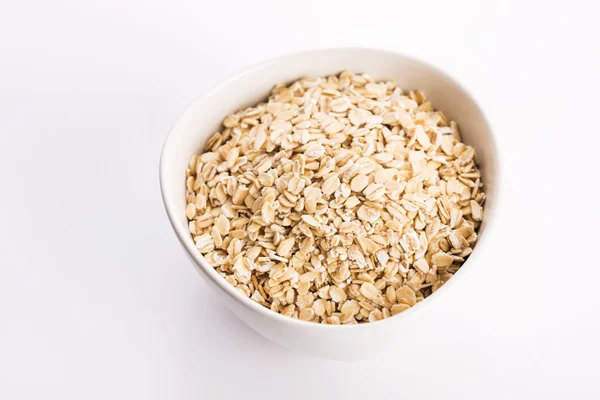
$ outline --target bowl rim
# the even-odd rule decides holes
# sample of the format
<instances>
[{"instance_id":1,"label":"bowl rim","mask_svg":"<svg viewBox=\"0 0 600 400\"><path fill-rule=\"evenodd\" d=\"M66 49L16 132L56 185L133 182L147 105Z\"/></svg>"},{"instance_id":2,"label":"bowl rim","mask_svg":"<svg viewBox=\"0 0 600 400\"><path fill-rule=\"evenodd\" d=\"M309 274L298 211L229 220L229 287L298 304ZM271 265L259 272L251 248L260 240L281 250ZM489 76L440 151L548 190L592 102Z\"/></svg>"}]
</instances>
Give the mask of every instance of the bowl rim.
<instances>
[{"instance_id":1,"label":"bowl rim","mask_svg":"<svg viewBox=\"0 0 600 400\"><path fill-rule=\"evenodd\" d=\"M407 54L383 49L364 47L335 47L306 50L287 53L254 64L239 70L190 103L171 126L163 144L159 164L159 180L162 200L170 223L180 243L199 271L213 282L231 298L243 307L260 314L276 323L290 324L302 328L325 330L370 330L383 327L411 317L425 308L433 301L442 297L457 280L457 275L463 276L465 267L471 269L470 265L477 259L487 243L496 221L496 212L499 202L501 182L497 141L487 117L472 94L454 78L437 66ZM309 57L322 53L331 53L333 52L365 52L402 58L431 70L448 80L467 98L471 100L487 129L491 149L494 156L491 161L494 174L494 201L491 208L486 209L486 232L476 241L479 252L475 249L455 275L436 291L436 296L430 296L401 313L378 321L366 323L333 325L312 322L289 317L271 310L243 295L230 284L208 263L197 249L184 239L189 237L189 232L180 225L175 211L178 207L171 202L164 183L167 179L165 161L170 150L178 125L197 103L205 101L230 84L243 77L255 73L271 64L284 62L287 58L302 57Z\"/></svg>"}]
</instances>

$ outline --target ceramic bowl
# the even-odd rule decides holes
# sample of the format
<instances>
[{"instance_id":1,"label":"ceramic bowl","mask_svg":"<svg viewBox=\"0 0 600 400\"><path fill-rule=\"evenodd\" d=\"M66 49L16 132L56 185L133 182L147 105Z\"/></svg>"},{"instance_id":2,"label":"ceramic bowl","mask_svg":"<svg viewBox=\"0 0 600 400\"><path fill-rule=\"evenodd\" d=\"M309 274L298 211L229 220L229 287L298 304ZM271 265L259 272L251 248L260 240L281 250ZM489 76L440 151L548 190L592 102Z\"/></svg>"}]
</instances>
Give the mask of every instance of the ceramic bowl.
<instances>
[{"instance_id":1,"label":"ceramic bowl","mask_svg":"<svg viewBox=\"0 0 600 400\"><path fill-rule=\"evenodd\" d=\"M409 335L418 315L426 315L431 309L428 305L444 299L444 294L453 290L454 283L461 279L475 266L477 257L484 249L495 214L498 179L496 146L489 126L484 115L472 98L459 84L437 68L408 56L391 52L364 48L344 48L308 51L282 56L247 69L223 83L191 104L172 127L164 144L160 162L160 182L163 201L170 222L183 248L196 268L221 300L243 321L262 335L284 347L305 353L335 359L352 359L369 357L402 341L403 335ZM463 141L476 149L486 194L485 215L473 253L454 277L434 294L405 312L378 322L355 325L326 325L302 321L283 316L259 305L236 290L211 267L196 248L188 229L185 213L185 172L191 155L200 151L209 137L218 130L224 117L233 112L265 100L275 83L290 82L303 77L337 74L343 70L366 73L378 80L392 80L404 89L418 89L423 90L436 109L442 110L448 118L457 122L461 130Z\"/></svg>"}]
</instances>

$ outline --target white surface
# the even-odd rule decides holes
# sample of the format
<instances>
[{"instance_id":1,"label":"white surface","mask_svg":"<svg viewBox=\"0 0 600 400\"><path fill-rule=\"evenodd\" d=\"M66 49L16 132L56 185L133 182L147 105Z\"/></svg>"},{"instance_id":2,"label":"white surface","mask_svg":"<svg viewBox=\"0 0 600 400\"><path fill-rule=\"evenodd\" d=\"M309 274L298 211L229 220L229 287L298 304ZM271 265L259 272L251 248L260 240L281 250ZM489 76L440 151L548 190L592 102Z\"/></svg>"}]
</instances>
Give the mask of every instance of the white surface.
<instances>
[{"instance_id":1,"label":"white surface","mask_svg":"<svg viewBox=\"0 0 600 400\"><path fill-rule=\"evenodd\" d=\"M477 258L486 251L486 244L495 239L489 233L497 220L499 175L496 145L485 117L465 91L436 68L394 52L361 48L339 48L299 52L273 59L244 71L208 93L188 107L172 128L161 152L160 167L161 194L172 226L189 257L223 302L240 318L263 336L286 348L305 354L336 360L372 359L382 353L403 351L402 343L411 342L417 347L428 344L418 342L425 339L436 322L440 303L445 301L445 295L461 288L462 282L476 266ZM185 211L186 203L183 181L191 156L201 150L223 121L223 116L264 100L275 85L281 82L292 82L302 76L327 76L344 70L367 71L376 80L392 80L401 88L418 88L424 91L435 108L444 110L445 115L459 124L463 140L477 151L486 193L485 218L478 231L479 239L473 253L455 276L432 296L425 301L398 316L377 324L364 324L337 326L309 323L274 313L239 293L202 257L190 235Z\"/></svg>"},{"instance_id":2,"label":"white surface","mask_svg":"<svg viewBox=\"0 0 600 400\"><path fill-rule=\"evenodd\" d=\"M0 15L0 225L0 399L124 399L313 398L374 398L384 396L433 399L572 398L599 398L599 294L600 262L597 255L597 121L599 9L592 1L550 2L300 2L164 2L107 0L94 4L72 1L4 3ZM506 194L495 242L478 261L479 267L440 307L429 335L416 343L406 343L402 358L391 352L377 361L354 363L328 362L292 353L267 342L231 315L191 267L169 226L160 201L157 173L158 155L167 129L191 100L243 67L273 56L305 48L345 46L377 46L411 54L444 68L468 88L486 111L499 138Z\"/></svg>"}]
</instances>

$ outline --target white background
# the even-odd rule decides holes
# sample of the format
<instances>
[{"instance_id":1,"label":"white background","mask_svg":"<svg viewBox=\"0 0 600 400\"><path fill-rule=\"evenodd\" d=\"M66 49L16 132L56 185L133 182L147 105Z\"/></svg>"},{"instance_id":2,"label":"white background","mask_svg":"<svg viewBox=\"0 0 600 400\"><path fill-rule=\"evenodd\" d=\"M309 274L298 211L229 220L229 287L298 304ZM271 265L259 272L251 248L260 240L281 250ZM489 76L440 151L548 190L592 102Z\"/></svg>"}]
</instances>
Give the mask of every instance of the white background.
<instances>
[{"instance_id":1,"label":"white background","mask_svg":"<svg viewBox=\"0 0 600 400\"><path fill-rule=\"evenodd\" d=\"M0 399L351 399L400 398L413 399L600 398L600 356L600 254L598 198L599 8L590 1L470 1L239 1L75 1L1 1L0 14ZM466 85L488 115L498 139L504 182L500 219L491 244L465 279L433 311L429 344L390 343L390 351L373 361L338 362L315 359L279 348L247 328L219 303L181 251L163 210L158 187L158 157L166 132L187 104L235 72L270 57L303 49L340 46L367 46L401 51L438 65Z\"/></svg>"}]
</instances>

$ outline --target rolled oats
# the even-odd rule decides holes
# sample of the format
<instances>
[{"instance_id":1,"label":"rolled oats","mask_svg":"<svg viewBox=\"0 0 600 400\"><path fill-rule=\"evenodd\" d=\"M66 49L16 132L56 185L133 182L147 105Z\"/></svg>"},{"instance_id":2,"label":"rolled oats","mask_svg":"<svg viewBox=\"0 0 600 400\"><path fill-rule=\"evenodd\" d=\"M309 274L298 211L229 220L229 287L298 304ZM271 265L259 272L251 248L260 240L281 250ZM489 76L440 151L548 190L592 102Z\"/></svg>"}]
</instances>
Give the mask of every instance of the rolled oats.
<instances>
[{"instance_id":1,"label":"rolled oats","mask_svg":"<svg viewBox=\"0 0 600 400\"><path fill-rule=\"evenodd\" d=\"M222 276L242 293L263 306L292 318L334 325L379 321L406 310L433 293L455 273L472 251L483 216L484 191L474 149L462 143L458 125L434 109L421 91L404 91L391 82L377 82L367 75L345 71L338 76L302 79L287 85L276 85L267 102L230 114L223 122L224 128L209 139L202 154L191 156L186 173L186 215L196 247Z\"/></svg>"}]
</instances>

